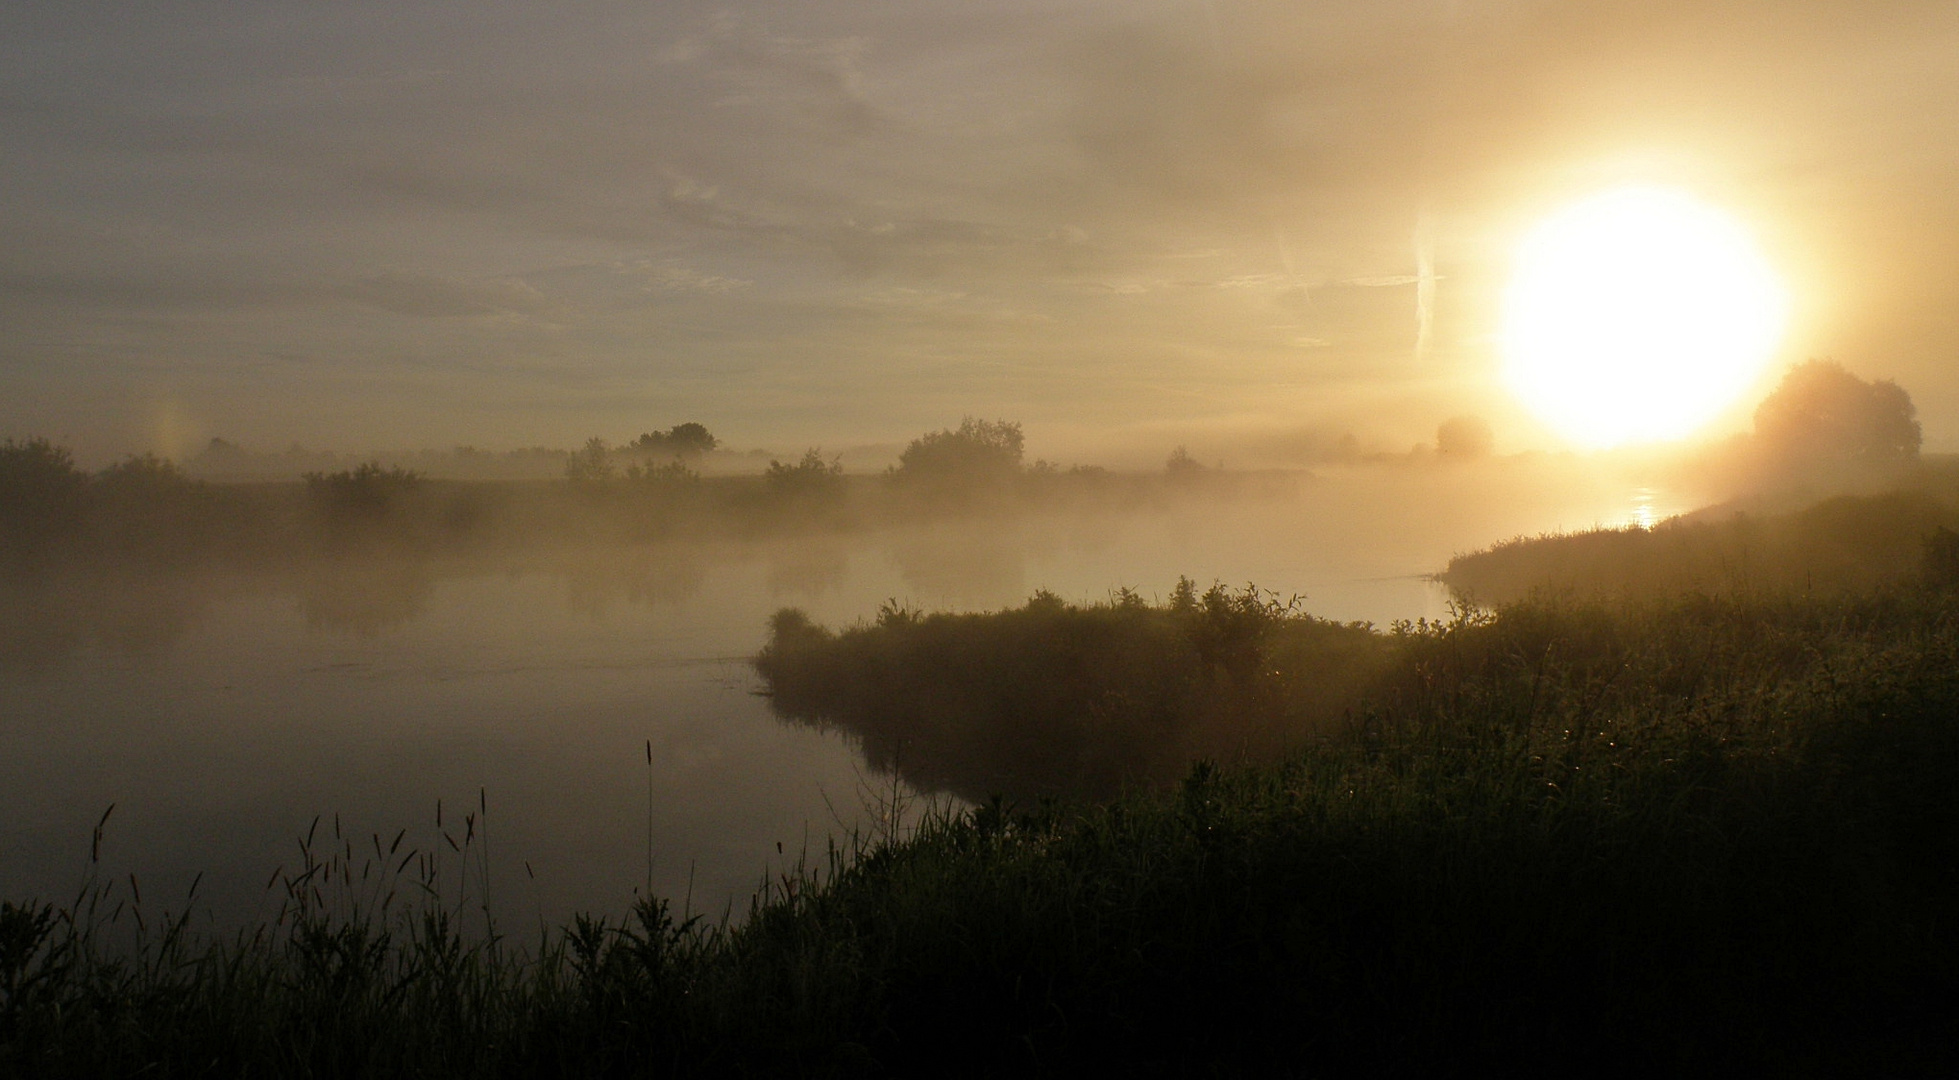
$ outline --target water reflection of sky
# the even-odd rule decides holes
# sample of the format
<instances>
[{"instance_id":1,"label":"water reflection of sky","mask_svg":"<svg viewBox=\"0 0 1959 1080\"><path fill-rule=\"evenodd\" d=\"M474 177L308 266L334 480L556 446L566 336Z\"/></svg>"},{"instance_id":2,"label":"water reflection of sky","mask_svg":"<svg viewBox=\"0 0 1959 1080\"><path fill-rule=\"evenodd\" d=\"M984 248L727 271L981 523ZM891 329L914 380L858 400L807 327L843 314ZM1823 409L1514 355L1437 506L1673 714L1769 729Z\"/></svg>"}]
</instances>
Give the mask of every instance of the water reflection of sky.
<instances>
[{"instance_id":1,"label":"water reflection of sky","mask_svg":"<svg viewBox=\"0 0 1959 1080\"><path fill-rule=\"evenodd\" d=\"M676 546L479 561L316 563L293 569L146 575L100 569L0 586L0 896L71 896L84 868L91 826L113 802L104 866L140 876L146 896L176 898L204 870L203 901L222 923L269 912L265 878L297 857L296 840L316 814L339 815L344 834L439 847L433 808L487 806L491 886L505 924L589 909L617 910L644 885L715 913L742 902L764 875L867 819L865 788L876 786L844 739L774 721L747 665L775 608L791 604L834 626L870 616L886 600L923 608L989 609L1020 603L1036 588L1087 601L1126 586L1162 598L1182 574L1300 595L1322 617L1376 622L1446 615L1447 597L1423 577L1455 554L1516 535L1623 522L1649 524L1671 510L1657 491L1638 490L1624 513L1624 488L1575 499L1568 488L1439 471L1368 483L1304 478L1282 498L1197 500L1124 515L1062 513L713 546Z\"/></svg>"}]
</instances>

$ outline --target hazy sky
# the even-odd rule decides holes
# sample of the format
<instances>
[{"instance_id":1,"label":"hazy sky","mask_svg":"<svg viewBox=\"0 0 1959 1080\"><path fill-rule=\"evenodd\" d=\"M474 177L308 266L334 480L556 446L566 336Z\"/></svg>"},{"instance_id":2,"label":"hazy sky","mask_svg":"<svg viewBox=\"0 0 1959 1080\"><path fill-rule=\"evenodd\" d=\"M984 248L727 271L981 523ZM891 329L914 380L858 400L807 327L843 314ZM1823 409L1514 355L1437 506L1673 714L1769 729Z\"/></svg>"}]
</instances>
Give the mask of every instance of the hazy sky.
<instances>
[{"instance_id":1,"label":"hazy sky","mask_svg":"<svg viewBox=\"0 0 1959 1080\"><path fill-rule=\"evenodd\" d=\"M0 8L0 435L50 434L97 456L132 449L182 450L216 434L263 448L565 444L699 419L733 443L787 448L903 438L970 413L1024 420L1031 452L1075 458L1131 443L1314 429L1405 447L1454 412L1486 414L1505 450L1552 443L1501 392L1491 338L1506 260L1520 231L1564 200L1626 180L1680 184L1741 217L1789 281L1799 310L1786 359L1822 354L1911 390L1933 448L1959 448L1959 10L1954 0L1404 0L1151 2L513 3L11 0ZM1433 330L1417 348L1418 250L1433 256Z\"/></svg>"}]
</instances>

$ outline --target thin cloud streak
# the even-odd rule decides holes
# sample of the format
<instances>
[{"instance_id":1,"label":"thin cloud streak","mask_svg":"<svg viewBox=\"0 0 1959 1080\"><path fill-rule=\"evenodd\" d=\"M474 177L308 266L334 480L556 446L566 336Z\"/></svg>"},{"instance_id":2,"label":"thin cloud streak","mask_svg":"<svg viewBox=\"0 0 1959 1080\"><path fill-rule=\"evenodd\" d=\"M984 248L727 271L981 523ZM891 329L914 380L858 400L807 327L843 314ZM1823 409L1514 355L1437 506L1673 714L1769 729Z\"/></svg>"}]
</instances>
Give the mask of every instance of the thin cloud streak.
<instances>
[{"instance_id":1,"label":"thin cloud streak","mask_svg":"<svg viewBox=\"0 0 1959 1080\"><path fill-rule=\"evenodd\" d=\"M0 347L0 389L36 387L33 404L0 405L0 430L25 434L53 422L104 450L139 449L140 415L98 394L64 412L52 387L122 385L135 402L162 366L184 387L209 386L266 349L288 355L259 401L229 393L183 406L234 437L336 442L368 391L417 372L389 407L404 428L377 437L500 444L508 393L540 402L532 436L566 443L685 414L755 443L897 439L970 411L1061 425L1091 411L1164 426L1262 414L1274 425L1336 418L1390 438L1420 435L1442 416L1481 411L1518 443L1536 437L1493 384L1492 316L1512 238L1554 202L1624 178L1684 184L1739 212L1808 292L1810 317L1790 344L1911 387L1933 446L1959 444L1959 376L1943 361L1959 343L1947 277L1959 212L1959 71L1959 8L1934 2L1426 2L1008 5L587 5L549 14L523 6L209 4L119 16L28 0L0 16L0 315L21 332ZM127 351L84 364L31 342L108 340ZM478 391L475 372L487 362L510 382ZM1263 378L1315 390L1261 395ZM929 393L911 378L932 355ZM559 390L605 384L609 399Z\"/></svg>"}]
</instances>

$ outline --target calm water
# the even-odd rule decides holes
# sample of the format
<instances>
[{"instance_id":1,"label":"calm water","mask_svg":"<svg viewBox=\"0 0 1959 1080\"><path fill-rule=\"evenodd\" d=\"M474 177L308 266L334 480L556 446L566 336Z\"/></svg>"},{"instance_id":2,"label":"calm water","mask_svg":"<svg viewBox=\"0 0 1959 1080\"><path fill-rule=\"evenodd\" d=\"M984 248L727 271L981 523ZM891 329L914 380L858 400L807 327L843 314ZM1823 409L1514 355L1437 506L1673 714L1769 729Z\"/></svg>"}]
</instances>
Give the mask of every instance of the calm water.
<instances>
[{"instance_id":1,"label":"calm water","mask_svg":"<svg viewBox=\"0 0 1959 1080\"><path fill-rule=\"evenodd\" d=\"M652 889L713 913L742 905L762 876L869 818L865 790L877 787L844 739L777 722L748 665L773 610L791 604L832 625L861 619L889 599L924 608L990 608L1019 603L1039 587L1076 599L1102 598L1119 585L1162 597L1181 574L1302 594L1316 615L1377 622L1445 614L1447 597L1423 578L1451 556L1513 535L1633 520L1654 510L1653 491L1593 490L1536 475L1476 478L1438 473L1309 481L1288 497L1209 502L1125 516L1056 515L708 548L681 546L488 562L367 563L290 572L139 578L108 572L9 591L0 646L0 897L72 897L88 863L91 827L113 802L101 860L106 874L137 876L149 908L180 907L193 874L205 872L199 907L219 926L273 911L267 877L297 860L297 839L318 814L364 845L409 828L404 847L439 845L434 823L438 799L451 832L485 798L491 904L506 926L581 910L620 911L647 881L650 816Z\"/></svg>"}]
</instances>

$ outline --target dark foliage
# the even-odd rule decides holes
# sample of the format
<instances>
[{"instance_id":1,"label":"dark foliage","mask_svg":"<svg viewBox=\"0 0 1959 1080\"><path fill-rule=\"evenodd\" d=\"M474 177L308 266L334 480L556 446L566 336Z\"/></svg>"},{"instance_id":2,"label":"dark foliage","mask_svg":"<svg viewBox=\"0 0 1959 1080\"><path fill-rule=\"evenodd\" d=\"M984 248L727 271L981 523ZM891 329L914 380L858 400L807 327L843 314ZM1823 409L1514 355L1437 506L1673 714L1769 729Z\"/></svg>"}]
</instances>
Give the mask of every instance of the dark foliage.
<instances>
[{"instance_id":1,"label":"dark foliage","mask_svg":"<svg viewBox=\"0 0 1959 1080\"><path fill-rule=\"evenodd\" d=\"M1924 541L1923 568L1926 583L1933 588L1948 590L1959 588L1959 532L1940 524Z\"/></svg>"},{"instance_id":2,"label":"dark foliage","mask_svg":"<svg viewBox=\"0 0 1959 1080\"><path fill-rule=\"evenodd\" d=\"M623 473L626 479L652 488L673 491L697 491L701 482L701 475L679 460L660 465L630 464Z\"/></svg>"},{"instance_id":3,"label":"dark foliage","mask_svg":"<svg viewBox=\"0 0 1959 1080\"><path fill-rule=\"evenodd\" d=\"M89 477L75 467L71 453L41 437L18 442L10 438L0 443L0 540L11 553L24 554L43 550L73 533L79 524Z\"/></svg>"},{"instance_id":4,"label":"dark foliage","mask_svg":"<svg viewBox=\"0 0 1959 1080\"><path fill-rule=\"evenodd\" d=\"M1165 490L1162 478L1116 476L1095 468L1045 469L1038 476L1015 468L939 473L919 484L852 483L835 460L806 454L797 462L777 462L761 475L703 477L683 458L639 458L594 438L578 451L538 459L568 480L433 480L414 470L371 460L352 468L306 471L300 484L283 481L209 482L187 478L175 465L152 456L131 457L92 477L76 468L68 451L41 439L0 444L0 563L21 567L53 561L79 565L106 557L122 561L274 563L359 552L417 556L637 546L652 541L695 540L703 542L914 523L948 515L977 513L1107 512L1147 506ZM980 425L995 437L1019 439L1016 425ZM220 441L199 459L238 454L237 448ZM1003 461L1018 460L1010 446Z\"/></svg>"},{"instance_id":5,"label":"dark foliage","mask_svg":"<svg viewBox=\"0 0 1959 1080\"><path fill-rule=\"evenodd\" d=\"M840 497L844 490L843 469L840 461L825 459L817 448L810 448L797 463L789 465L772 459L764 478L769 490L777 497L794 501L828 501Z\"/></svg>"},{"instance_id":6,"label":"dark foliage","mask_svg":"<svg viewBox=\"0 0 1959 1080\"><path fill-rule=\"evenodd\" d=\"M70 908L8 903L0 916L0 1075L582 1076L1411 1075L1948 1075L1958 1063L1959 950L1947 924L1958 900L1959 626L1944 599L1902 592L1853 600L1684 600L1622 607L1534 605L1386 634L1392 658L1342 737L1258 770L1194 768L1178 786L1090 807L985 802L779 878L740 926L706 926L647 900L623 924L582 917L525 949L462 932L467 897L418 853L335 836L282 881L287 907L275 923L221 944L194 943L180 918L151 918L134 953L105 946L114 888L100 885ZM1270 622L1228 592L1211 603L1190 591L1174 612L1119 603L1083 611L1047 599L988 618L1004 626L1137 618L1114 660L1141 666L1182 633L1174 620L1220 615L1213 663L1226 666L1241 620ZM393 910L363 868L369 861L416 868L420 904ZM1028 637L999 674L1081 678L1041 660L1054 638ZM886 624L980 636L984 627L892 612ZM819 633L784 613L777 640ZM909 637L880 640L900 659Z\"/></svg>"},{"instance_id":7,"label":"dark foliage","mask_svg":"<svg viewBox=\"0 0 1959 1080\"><path fill-rule=\"evenodd\" d=\"M353 469L334 473L309 473L304 477L308 496L318 510L331 515L380 516L399 505L422 486L422 478L411 471L395 468L385 468L377 463L365 463Z\"/></svg>"},{"instance_id":8,"label":"dark foliage","mask_svg":"<svg viewBox=\"0 0 1959 1080\"><path fill-rule=\"evenodd\" d=\"M958 428L929 433L913 440L900 455L900 463L892 475L900 481L931 487L947 488L1001 483L1019 474L1025 440L1020 424L965 417Z\"/></svg>"},{"instance_id":9,"label":"dark foliage","mask_svg":"<svg viewBox=\"0 0 1959 1080\"><path fill-rule=\"evenodd\" d=\"M720 445L720 441L699 423L689 422L676 425L664 431L656 431L643 434L630 444L629 449L646 453L673 455L677 457L697 457L715 449Z\"/></svg>"},{"instance_id":10,"label":"dark foliage","mask_svg":"<svg viewBox=\"0 0 1959 1080\"><path fill-rule=\"evenodd\" d=\"M1327 728L1385 661L1387 644L1365 628L1326 623L1253 588L1235 592L1218 585L1201 594L1186 579L1168 605L1153 606L1126 592L1107 604L1074 606L1042 593L1022 608L993 614L928 615L886 606L875 624L831 633L792 609L775 615L770 641L756 660L779 714L796 721L846 731L861 741L868 759L922 787L979 799L998 792L1021 800L1055 796L1109 798L1129 788L1172 782L1199 756L1222 760L1269 759Z\"/></svg>"},{"instance_id":11,"label":"dark foliage","mask_svg":"<svg viewBox=\"0 0 1959 1080\"><path fill-rule=\"evenodd\" d=\"M1831 361L1814 360L1790 368L1777 388L1758 407L1754 415L1755 439L1771 458L1791 468L1813 468L1835 464L1869 468L1891 468L1918 458L1922 435L1909 394L1892 381L1866 382Z\"/></svg>"}]
</instances>

